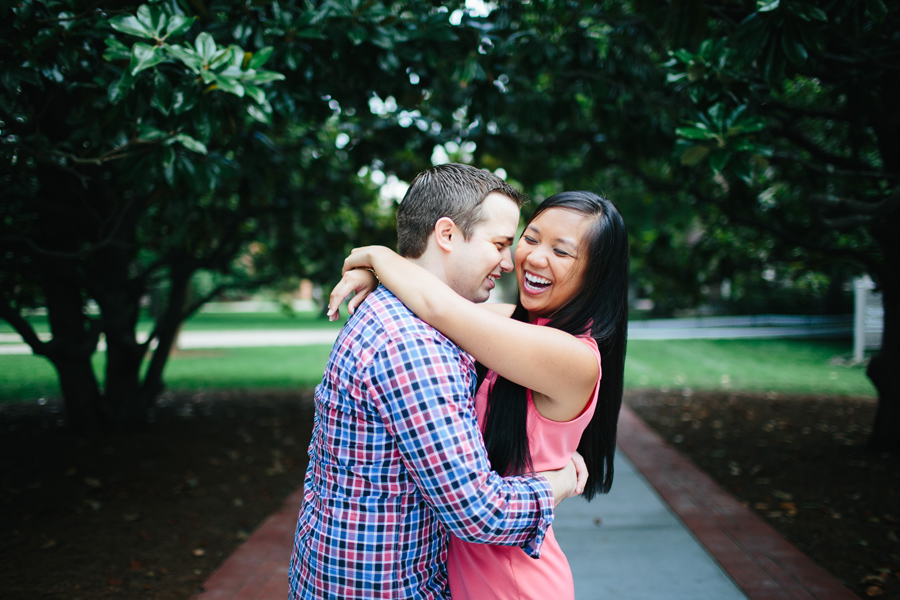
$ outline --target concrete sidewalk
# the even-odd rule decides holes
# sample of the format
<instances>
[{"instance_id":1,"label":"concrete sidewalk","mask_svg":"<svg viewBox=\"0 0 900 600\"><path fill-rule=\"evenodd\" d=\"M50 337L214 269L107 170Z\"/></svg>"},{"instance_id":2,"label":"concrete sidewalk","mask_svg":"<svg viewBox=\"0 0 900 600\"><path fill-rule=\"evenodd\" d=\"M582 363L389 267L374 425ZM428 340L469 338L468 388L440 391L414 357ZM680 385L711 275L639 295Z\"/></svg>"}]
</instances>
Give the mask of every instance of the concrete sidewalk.
<instances>
[{"instance_id":1,"label":"concrete sidewalk","mask_svg":"<svg viewBox=\"0 0 900 600\"><path fill-rule=\"evenodd\" d=\"M725 492L667 444L624 406L619 426L619 450L612 492L589 503L574 499L566 501L559 508L554 526L556 535L572 566L577 600L612 599L647 600L860 600L851 591L785 540L775 530ZM194 600L287 600L287 569L301 497L299 489L286 501L282 509L267 519L207 581Z\"/></svg>"}]
</instances>

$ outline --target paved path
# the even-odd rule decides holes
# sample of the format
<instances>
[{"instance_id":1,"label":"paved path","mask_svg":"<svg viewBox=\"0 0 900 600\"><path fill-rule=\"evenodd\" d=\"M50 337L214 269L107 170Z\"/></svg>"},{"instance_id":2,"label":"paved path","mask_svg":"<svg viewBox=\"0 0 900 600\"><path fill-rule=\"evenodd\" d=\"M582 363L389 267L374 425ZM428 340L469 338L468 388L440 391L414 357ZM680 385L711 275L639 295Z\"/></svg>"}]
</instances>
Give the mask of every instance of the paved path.
<instances>
[{"instance_id":1,"label":"paved path","mask_svg":"<svg viewBox=\"0 0 900 600\"><path fill-rule=\"evenodd\" d=\"M852 335L852 325L840 318L812 317L802 318L754 317L679 319L665 319L633 322L629 324L628 336L630 340L772 338L797 337L828 337ZM177 345L181 349L283 346L298 346L315 344L328 345L333 343L338 333L338 329L322 329L318 330L248 330L226 331L181 331ZM32 352L17 333L0 334L0 354L28 354ZM147 338L145 334L138 336L139 342ZM102 340L98 349L103 350L105 346ZM41 339L48 339L50 335L42 334Z\"/></svg>"},{"instance_id":2,"label":"paved path","mask_svg":"<svg viewBox=\"0 0 900 600\"><path fill-rule=\"evenodd\" d=\"M619 424L619 447L613 491L589 503L573 499L562 503L554 525L558 539L571 562L578 600L860 600L857 596L786 541L764 521L724 492L708 477L670 447L626 407ZM194 600L287 600L287 566L302 493L298 490L285 503L282 509L268 518L204 584L204 590Z\"/></svg>"}]
</instances>

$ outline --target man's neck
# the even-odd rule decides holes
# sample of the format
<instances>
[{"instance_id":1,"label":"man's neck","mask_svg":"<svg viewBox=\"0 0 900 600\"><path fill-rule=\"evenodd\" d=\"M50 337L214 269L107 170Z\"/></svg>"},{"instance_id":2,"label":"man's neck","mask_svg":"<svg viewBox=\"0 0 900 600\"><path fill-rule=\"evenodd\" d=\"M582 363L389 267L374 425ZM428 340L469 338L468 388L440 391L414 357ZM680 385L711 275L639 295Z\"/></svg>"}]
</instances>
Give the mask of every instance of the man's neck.
<instances>
[{"instance_id":1,"label":"man's neck","mask_svg":"<svg viewBox=\"0 0 900 600\"><path fill-rule=\"evenodd\" d=\"M426 252L418 258L409 258L410 261L427 270L440 279L444 283L449 285L443 264L433 256Z\"/></svg>"}]
</instances>

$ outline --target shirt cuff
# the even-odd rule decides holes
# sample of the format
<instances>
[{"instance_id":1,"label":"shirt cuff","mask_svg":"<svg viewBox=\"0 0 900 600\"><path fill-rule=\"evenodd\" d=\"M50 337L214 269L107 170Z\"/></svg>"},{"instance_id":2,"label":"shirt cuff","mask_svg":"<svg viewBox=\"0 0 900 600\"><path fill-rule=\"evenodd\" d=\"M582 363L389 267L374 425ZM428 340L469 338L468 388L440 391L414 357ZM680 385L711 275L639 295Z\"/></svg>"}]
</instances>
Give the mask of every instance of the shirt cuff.
<instances>
[{"instance_id":1,"label":"shirt cuff","mask_svg":"<svg viewBox=\"0 0 900 600\"><path fill-rule=\"evenodd\" d=\"M528 484L531 485L540 504L540 518L537 524L537 530L535 536L528 541L523 547L524 552L530 557L536 559L540 558L542 546L547 533L554 519L554 501L553 492L549 482L543 476L536 476L527 479Z\"/></svg>"}]
</instances>

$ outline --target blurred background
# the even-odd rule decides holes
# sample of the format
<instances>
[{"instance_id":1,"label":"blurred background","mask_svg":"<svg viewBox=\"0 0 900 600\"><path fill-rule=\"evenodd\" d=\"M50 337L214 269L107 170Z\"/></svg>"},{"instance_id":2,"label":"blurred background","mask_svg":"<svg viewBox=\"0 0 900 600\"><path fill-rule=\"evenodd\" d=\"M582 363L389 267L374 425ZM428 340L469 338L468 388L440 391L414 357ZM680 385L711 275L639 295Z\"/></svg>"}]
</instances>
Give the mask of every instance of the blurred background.
<instances>
[{"instance_id":1,"label":"blurred background","mask_svg":"<svg viewBox=\"0 0 900 600\"><path fill-rule=\"evenodd\" d=\"M897 501L895 458L900 442L900 124L896 105L900 84L900 11L882 0L530 1L519 2L170 0L155 2L23 0L3 5L0 23L0 397L9 439L26 427L8 415L33 407L39 428L90 436L152 431L169 407L217 393L308 392L318 381L338 327L321 316L345 255L356 245L395 244L395 209L414 175L435 164L462 161L496 173L529 195L523 218L546 197L563 190L589 189L613 200L628 225L631 253L631 323L626 375L631 394L652 393L634 406L678 405L686 423L714 423L722 414L697 404L700 394L853 398L864 415L833 451L862 447L886 460L893 478L877 495L887 502ZM866 513L884 529L883 564L862 566L851 585L890 593L899 563L896 530L879 507ZM642 415L674 440L682 416ZM516 282L506 277L494 299L514 299ZM790 424L791 431L818 430L813 420Z\"/></svg>"}]
</instances>

